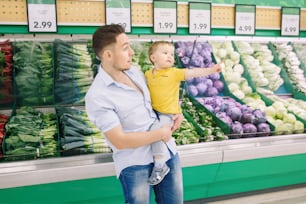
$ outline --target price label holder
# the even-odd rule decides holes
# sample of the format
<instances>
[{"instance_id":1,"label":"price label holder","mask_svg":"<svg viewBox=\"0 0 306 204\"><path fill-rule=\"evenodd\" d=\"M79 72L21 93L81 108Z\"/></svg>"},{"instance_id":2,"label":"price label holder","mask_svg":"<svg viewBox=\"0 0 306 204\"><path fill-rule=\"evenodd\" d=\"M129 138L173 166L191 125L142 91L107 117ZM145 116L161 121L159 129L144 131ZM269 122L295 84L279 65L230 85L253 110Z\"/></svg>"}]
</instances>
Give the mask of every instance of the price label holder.
<instances>
[{"instance_id":1,"label":"price label holder","mask_svg":"<svg viewBox=\"0 0 306 204\"><path fill-rule=\"evenodd\" d=\"M154 33L158 33L173 34L177 33L177 2L175 1L153 1L153 22L154 20L153 27Z\"/></svg>"},{"instance_id":2,"label":"price label holder","mask_svg":"<svg viewBox=\"0 0 306 204\"><path fill-rule=\"evenodd\" d=\"M57 21L56 4L56 0L27 0L27 6L28 26L28 31L31 32L57 32Z\"/></svg>"},{"instance_id":3,"label":"price label holder","mask_svg":"<svg viewBox=\"0 0 306 204\"><path fill-rule=\"evenodd\" d=\"M105 0L105 6L106 10L105 11L106 19L106 23L107 25L112 24L119 24L123 27L124 27L126 33L130 33L131 31L131 0Z\"/></svg>"},{"instance_id":4,"label":"price label holder","mask_svg":"<svg viewBox=\"0 0 306 204\"><path fill-rule=\"evenodd\" d=\"M256 6L254 5L250 5L236 4L235 7L235 34L238 35L253 35L255 34L256 16Z\"/></svg>"},{"instance_id":5,"label":"price label holder","mask_svg":"<svg viewBox=\"0 0 306 204\"><path fill-rule=\"evenodd\" d=\"M300 8L294 7L282 7L281 27L281 35L284 36L299 36L300 30Z\"/></svg>"},{"instance_id":6,"label":"price label holder","mask_svg":"<svg viewBox=\"0 0 306 204\"><path fill-rule=\"evenodd\" d=\"M189 34L210 34L211 32L211 3L193 2L189 2Z\"/></svg>"}]
</instances>

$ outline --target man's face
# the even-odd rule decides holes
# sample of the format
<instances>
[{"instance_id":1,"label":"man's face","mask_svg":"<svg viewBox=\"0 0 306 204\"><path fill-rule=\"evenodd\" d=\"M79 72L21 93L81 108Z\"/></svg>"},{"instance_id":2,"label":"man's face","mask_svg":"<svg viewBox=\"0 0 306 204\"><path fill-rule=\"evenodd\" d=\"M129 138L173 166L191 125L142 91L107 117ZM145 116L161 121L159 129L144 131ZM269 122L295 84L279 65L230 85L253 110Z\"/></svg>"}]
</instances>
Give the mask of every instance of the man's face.
<instances>
[{"instance_id":1,"label":"man's face","mask_svg":"<svg viewBox=\"0 0 306 204\"><path fill-rule=\"evenodd\" d=\"M125 34L123 33L117 36L117 41L112 47L112 62L115 69L120 70L126 70L130 68L132 63L132 57L134 53L130 46L130 42L128 36Z\"/></svg>"}]
</instances>

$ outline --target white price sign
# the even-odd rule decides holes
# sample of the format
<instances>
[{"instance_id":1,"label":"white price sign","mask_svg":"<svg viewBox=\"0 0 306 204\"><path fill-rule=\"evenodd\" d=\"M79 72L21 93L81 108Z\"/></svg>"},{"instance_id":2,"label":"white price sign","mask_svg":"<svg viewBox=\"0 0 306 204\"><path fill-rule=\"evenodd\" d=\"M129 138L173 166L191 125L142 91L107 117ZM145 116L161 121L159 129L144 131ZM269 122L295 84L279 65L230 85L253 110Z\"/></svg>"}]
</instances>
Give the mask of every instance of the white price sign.
<instances>
[{"instance_id":1,"label":"white price sign","mask_svg":"<svg viewBox=\"0 0 306 204\"><path fill-rule=\"evenodd\" d=\"M284 36L299 36L300 28L300 8L296 8L286 7L288 8L283 7L282 10L282 16L281 31L281 35Z\"/></svg>"},{"instance_id":2,"label":"white price sign","mask_svg":"<svg viewBox=\"0 0 306 204\"><path fill-rule=\"evenodd\" d=\"M256 10L256 6L252 5L235 5L235 34L242 35L254 35L255 33L255 28Z\"/></svg>"},{"instance_id":3,"label":"white price sign","mask_svg":"<svg viewBox=\"0 0 306 204\"><path fill-rule=\"evenodd\" d=\"M176 33L177 31L177 2L175 1L154 1L154 26L153 24L154 29L154 33Z\"/></svg>"},{"instance_id":4,"label":"white price sign","mask_svg":"<svg viewBox=\"0 0 306 204\"><path fill-rule=\"evenodd\" d=\"M210 34L211 30L211 5L210 3L190 2L189 5L189 33L192 34Z\"/></svg>"},{"instance_id":5,"label":"white price sign","mask_svg":"<svg viewBox=\"0 0 306 204\"><path fill-rule=\"evenodd\" d=\"M123 28L124 26L125 30L127 33L131 32L131 1L129 0L105 0L106 10L106 24L120 24Z\"/></svg>"},{"instance_id":6,"label":"white price sign","mask_svg":"<svg viewBox=\"0 0 306 204\"><path fill-rule=\"evenodd\" d=\"M55 0L27 0L28 23L28 28L29 32L57 32L57 26L56 7Z\"/></svg>"}]
</instances>

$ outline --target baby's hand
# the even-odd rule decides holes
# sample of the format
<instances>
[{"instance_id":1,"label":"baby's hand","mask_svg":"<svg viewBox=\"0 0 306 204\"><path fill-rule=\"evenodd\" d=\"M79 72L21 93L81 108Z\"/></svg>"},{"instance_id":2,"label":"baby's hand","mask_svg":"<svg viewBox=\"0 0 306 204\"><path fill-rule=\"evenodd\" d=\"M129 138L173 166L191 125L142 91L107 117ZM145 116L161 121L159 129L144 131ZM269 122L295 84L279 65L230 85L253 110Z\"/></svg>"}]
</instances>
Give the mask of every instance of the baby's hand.
<instances>
[{"instance_id":1,"label":"baby's hand","mask_svg":"<svg viewBox=\"0 0 306 204\"><path fill-rule=\"evenodd\" d=\"M218 72L218 73L222 71L221 64L219 63L215 65L216 72Z\"/></svg>"}]
</instances>

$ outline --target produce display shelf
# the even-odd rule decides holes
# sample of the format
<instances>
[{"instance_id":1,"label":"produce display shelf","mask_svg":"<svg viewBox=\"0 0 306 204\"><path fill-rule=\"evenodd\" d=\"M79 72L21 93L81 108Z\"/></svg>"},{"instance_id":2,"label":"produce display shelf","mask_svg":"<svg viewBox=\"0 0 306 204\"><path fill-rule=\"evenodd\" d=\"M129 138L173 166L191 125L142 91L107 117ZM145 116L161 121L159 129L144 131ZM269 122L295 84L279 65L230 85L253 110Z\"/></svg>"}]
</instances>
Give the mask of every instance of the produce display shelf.
<instances>
[{"instance_id":1,"label":"produce display shelf","mask_svg":"<svg viewBox=\"0 0 306 204\"><path fill-rule=\"evenodd\" d=\"M178 146L183 172L185 201L251 191L289 185L306 183L305 167L306 157L306 134L301 134L291 135L266 137L252 138ZM120 203L122 198L122 194L119 182L115 176L114 165L110 154L97 154L60 158L44 159L31 161L0 163L0 192L2 203L18 203L22 201L28 203L40 203L43 199L45 203L69 203L84 201L95 202ZM83 192L76 196L70 191ZM56 192L67 196L53 196ZM11 196L16 194L20 196Z\"/></svg>"}]
</instances>

